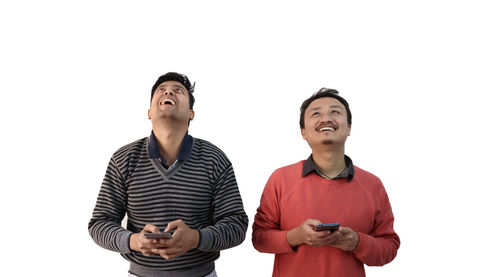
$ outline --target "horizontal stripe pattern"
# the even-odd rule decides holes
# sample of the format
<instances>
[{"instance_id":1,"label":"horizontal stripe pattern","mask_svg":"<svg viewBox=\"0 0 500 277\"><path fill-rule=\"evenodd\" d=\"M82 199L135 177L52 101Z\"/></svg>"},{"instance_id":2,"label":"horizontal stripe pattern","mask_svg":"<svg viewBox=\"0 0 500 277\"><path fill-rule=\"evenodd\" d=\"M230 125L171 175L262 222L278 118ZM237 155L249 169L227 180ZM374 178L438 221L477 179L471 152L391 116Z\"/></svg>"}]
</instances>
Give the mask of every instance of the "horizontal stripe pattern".
<instances>
[{"instance_id":1,"label":"horizontal stripe pattern","mask_svg":"<svg viewBox=\"0 0 500 277\"><path fill-rule=\"evenodd\" d=\"M248 218L245 212L231 163L223 152L212 144L204 140L195 138L191 156L187 161L179 160L167 170L156 160L150 159L147 150L149 138L144 138L125 146L116 151L109 162L92 216L88 226L90 234L96 243L107 249L121 253L126 259L139 265L165 271L186 269L213 261L219 257L219 250L230 248L243 242L248 224ZM128 244L129 236L133 233L140 232L146 224L151 223L164 230L168 223L181 218L191 228L200 230L202 237L199 249L192 249L180 257L168 261L158 256L146 257L139 253L130 251ZM126 213L128 216L127 229L121 227L121 222Z\"/></svg>"}]
</instances>

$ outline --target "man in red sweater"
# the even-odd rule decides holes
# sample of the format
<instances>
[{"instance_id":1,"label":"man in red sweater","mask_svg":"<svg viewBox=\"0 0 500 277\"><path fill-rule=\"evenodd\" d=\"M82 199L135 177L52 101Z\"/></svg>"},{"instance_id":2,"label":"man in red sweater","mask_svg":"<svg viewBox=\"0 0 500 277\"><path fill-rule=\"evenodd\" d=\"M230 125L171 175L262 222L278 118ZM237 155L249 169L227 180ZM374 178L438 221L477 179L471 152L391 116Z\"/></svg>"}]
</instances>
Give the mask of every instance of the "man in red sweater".
<instances>
[{"instance_id":1,"label":"man in red sweater","mask_svg":"<svg viewBox=\"0 0 500 277\"><path fill-rule=\"evenodd\" d=\"M252 239L254 247L260 252L275 253L273 276L312 276L316 277L325 276L365 276L364 264L380 266L388 263L394 259L400 244L399 238L393 229L394 218L386 191L378 177L353 165L351 159L344 154L345 142L350 133L352 116L347 101L338 95L336 90L323 88L302 103L300 121L301 133L312 149L312 155L306 160L276 170L269 179L263 192L260 205L254 220ZM324 223L340 223L339 231L314 231L313 226Z\"/></svg>"}]
</instances>

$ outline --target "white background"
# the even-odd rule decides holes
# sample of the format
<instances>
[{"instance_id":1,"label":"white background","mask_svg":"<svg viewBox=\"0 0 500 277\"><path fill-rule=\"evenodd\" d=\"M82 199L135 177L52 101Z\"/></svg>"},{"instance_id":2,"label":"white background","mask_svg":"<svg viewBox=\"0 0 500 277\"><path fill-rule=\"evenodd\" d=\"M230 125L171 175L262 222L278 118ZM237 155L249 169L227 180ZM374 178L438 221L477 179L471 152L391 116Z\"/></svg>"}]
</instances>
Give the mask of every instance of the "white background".
<instances>
[{"instance_id":1,"label":"white background","mask_svg":"<svg viewBox=\"0 0 500 277\"><path fill-rule=\"evenodd\" d=\"M499 10L494 1L434 1L285 1L78 1L3 1L0 5L0 37L1 189L0 198L2 253L2 276L125 276L129 265L120 255L97 246L88 235L87 226L108 161L114 151L125 144L148 135L151 129L147 116L151 86L161 74L171 71L185 72L196 84L195 118L190 127L190 134L208 140L222 148L233 163L251 226L265 182L274 169L307 158L310 149L300 136L298 121L300 103L323 86L337 89L349 101L353 114L353 125L346 151L357 165L379 176L387 189L396 219L395 228L403 241L396 260L383 267L367 267L367 276L498 276L498 212L499 118L498 103L500 67ZM251 245L250 227L242 246L223 251L216 265L219 276L271 276L274 255L258 253Z\"/></svg>"}]
</instances>

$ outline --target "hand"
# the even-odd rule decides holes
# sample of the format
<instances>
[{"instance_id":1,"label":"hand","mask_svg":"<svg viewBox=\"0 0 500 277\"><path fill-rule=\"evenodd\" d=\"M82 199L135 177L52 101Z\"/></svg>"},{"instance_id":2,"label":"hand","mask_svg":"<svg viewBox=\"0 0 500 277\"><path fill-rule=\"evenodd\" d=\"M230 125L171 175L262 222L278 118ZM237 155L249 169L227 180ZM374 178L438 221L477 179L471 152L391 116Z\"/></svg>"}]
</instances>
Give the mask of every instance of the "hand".
<instances>
[{"instance_id":1,"label":"hand","mask_svg":"<svg viewBox=\"0 0 500 277\"><path fill-rule=\"evenodd\" d=\"M151 256L155 254L154 249L160 248L159 240L153 239L146 239L144 236L145 233L156 233L160 232L159 228L152 224L147 224L141 232L132 234L129 241L129 245L132 250L139 252L146 256Z\"/></svg>"},{"instance_id":2,"label":"hand","mask_svg":"<svg viewBox=\"0 0 500 277\"><path fill-rule=\"evenodd\" d=\"M164 231L168 232L172 230L175 230L171 239L164 239L160 240L161 244L162 244L161 248L153 249L154 254L158 254L167 260L175 258L180 256L192 249L197 247L199 242L199 231L190 228L180 219L169 223Z\"/></svg>"},{"instance_id":3,"label":"hand","mask_svg":"<svg viewBox=\"0 0 500 277\"><path fill-rule=\"evenodd\" d=\"M332 240L330 244L328 245L333 246L339 248L345 251L351 251L355 250L358 244L359 240L359 236L357 232L348 227L340 227L338 231L333 233L331 238Z\"/></svg>"},{"instance_id":4,"label":"hand","mask_svg":"<svg viewBox=\"0 0 500 277\"><path fill-rule=\"evenodd\" d=\"M308 219L297 227L287 232L287 239L291 247L295 247L303 244L307 244L311 246L317 246L328 245L331 241L332 233L329 231L319 231L317 232L313 230L313 226L321 224L321 221L314 219Z\"/></svg>"}]
</instances>

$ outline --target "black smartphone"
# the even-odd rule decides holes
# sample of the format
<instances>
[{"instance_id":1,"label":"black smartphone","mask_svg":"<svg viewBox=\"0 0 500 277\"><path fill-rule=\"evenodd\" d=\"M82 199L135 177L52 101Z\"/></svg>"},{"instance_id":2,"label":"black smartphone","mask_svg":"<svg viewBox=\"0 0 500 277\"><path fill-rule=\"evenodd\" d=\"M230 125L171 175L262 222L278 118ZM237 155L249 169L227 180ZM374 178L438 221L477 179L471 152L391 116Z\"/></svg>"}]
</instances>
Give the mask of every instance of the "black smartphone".
<instances>
[{"instance_id":1,"label":"black smartphone","mask_svg":"<svg viewBox=\"0 0 500 277\"><path fill-rule=\"evenodd\" d=\"M168 239L172 238L172 234L168 232L161 232L159 233L146 233L144 234L145 238L150 239Z\"/></svg>"},{"instance_id":2,"label":"black smartphone","mask_svg":"<svg viewBox=\"0 0 500 277\"><path fill-rule=\"evenodd\" d=\"M313 226L313 230L316 231L323 231L328 230L332 232L334 232L338 230L340 226L340 224L338 223L329 223L327 224L320 224Z\"/></svg>"}]
</instances>

